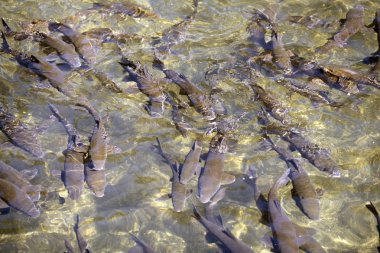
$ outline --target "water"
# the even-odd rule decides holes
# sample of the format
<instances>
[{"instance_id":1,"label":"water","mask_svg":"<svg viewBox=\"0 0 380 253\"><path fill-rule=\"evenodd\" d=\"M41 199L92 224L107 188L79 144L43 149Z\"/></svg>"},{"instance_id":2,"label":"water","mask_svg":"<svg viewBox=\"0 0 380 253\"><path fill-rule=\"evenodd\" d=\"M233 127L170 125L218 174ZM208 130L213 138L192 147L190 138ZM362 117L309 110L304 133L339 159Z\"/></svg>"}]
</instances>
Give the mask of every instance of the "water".
<instances>
[{"instance_id":1,"label":"water","mask_svg":"<svg viewBox=\"0 0 380 253\"><path fill-rule=\"evenodd\" d=\"M36 159L16 148L1 147L0 159L18 169L39 168L39 174L31 183L40 184L50 192L49 197L43 197L37 204L42 214L34 220L12 209L10 214L0 216L0 252L64 252L64 238L76 243L73 227L77 213L81 218L81 232L94 252L125 252L134 245L128 233L133 232L159 252L216 252L217 248L214 244L207 244L204 238L204 229L191 215L191 202L198 203L194 195L189 199L186 211L176 214L169 199L171 170L154 149L155 138L159 137L165 150L181 163L196 138L202 138L203 151L207 152L210 137L201 135L210 126L191 107L185 114L194 128L187 138L182 137L171 122L170 107L166 105L164 118L151 118L144 108L148 98L142 94L116 94L101 85L97 79L89 79L75 72L70 79L78 91L89 99L102 116L109 118L106 126L111 144L122 148L121 154L110 155L106 163L108 185L103 198L96 198L87 187L78 201L67 198L64 204L59 203L58 195L68 197L63 183L50 175L50 169L63 169L63 151L67 144L67 135L60 124L53 121L40 137L46 155L43 160ZM296 223L316 230L314 237L327 252L377 252L378 234L374 217L364 206L369 199L380 209L379 135L378 128L379 121L380 91L370 87L365 88L364 96L341 108L314 105L306 98L293 93L265 78L256 80L286 107L293 122L297 122L305 135L315 143L330 150L333 158L341 168L341 178L330 178L302 159L302 164L308 171L315 186L323 190L320 221L310 221L296 207L290 195L290 185L281 190L281 202L288 216ZM275 1L224 1L208 0L199 2L199 12L189 27L184 41L173 47L165 62L166 66L183 74L209 92L213 88L231 116L247 112L239 128L239 143L226 155L225 170L238 176L244 172L248 163L254 163L258 169L258 185L265 195L286 167L274 151L260 151L260 127L255 119L260 103L252 101L253 94L243 81L233 75L220 74L214 83L205 79L205 72L223 68L248 55L252 50L246 30L252 8L263 9ZM140 39L124 44L104 44L98 48L96 68L103 71L123 89L133 85L124 81L125 74L119 63L121 53L150 66L153 58L150 41L160 37L163 30L179 22L192 12L191 1L141 1L142 5L154 11L160 18L134 18L125 16L94 13L74 19L75 29L83 32L95 27L109 27L117 34L137 34ZM84 137L91 135L93 121L87 112L72 106L65 96L53 89L36 89L35 85L41 82L36 75L19 66L9 55L3 53L0 57L1 101L7 104L25 122L33 126L39 126L51 116L47 103L55 103L64 116L73 123ZM322 28L310 29L302 26L281 22L279 26L285 45L301 56L313 58L324 64L339 64L366 72L369 67L361 63L362 59L377 50L376 34L368 31L356 34L348 42L346 47L334 49L327 55L314 55L314 49L322 44L336 31ZM221 214L227 227L238 237L258 252L271 252L260 240L271 229L259 222L260 216L248 186L239 178L228 188L227 195L220 203ZM20 23L34 19L61 20L93 5L90 1L32 1L1 1L0 14L14 30L20 30ZM278 18L288 13L294 15L313 15L330 23L344 17L347 10L355 5L357 1L292 1L279 3ZM380 6L378 0L359 1L365 8L365 23L369 25ZM30 41L16 42L11 45L28 52L44 55L39 44ZM163 74L154 69L153 73L156 78L163 78ZM178 89L173 83L167 88L178 93ZM196 181L192 185L196 193Z\"/></svg>"}]
</instances>

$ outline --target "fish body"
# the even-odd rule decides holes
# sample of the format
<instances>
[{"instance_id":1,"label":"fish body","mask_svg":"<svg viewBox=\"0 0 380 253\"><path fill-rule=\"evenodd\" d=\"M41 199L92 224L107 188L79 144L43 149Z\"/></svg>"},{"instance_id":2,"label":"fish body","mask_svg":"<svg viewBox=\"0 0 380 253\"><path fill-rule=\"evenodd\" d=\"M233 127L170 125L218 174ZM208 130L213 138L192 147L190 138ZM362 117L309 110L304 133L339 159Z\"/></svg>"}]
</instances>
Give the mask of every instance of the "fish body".
<instances>
[{"instance_id":1,"label":"fish body","mask_svg":"<svg viewBox=\"0 0 380 253\"><path fill-rule=\"evenodd\" d=\"M0 129L6 136L12 144L16 146L38 158L41 158L45 155L42 149L41 144L37 136L36 132L31 129L25 124L18 119L12 114L6 111L4 107L0 103Z\"/></svg>"},{"instance_id":2,"label":"fish body","mask_svg":"<svg viewBox=\"0 0 380 253\"><path fill-rule=\"evenodd\" d=\"M255 98L256 98L263 103L265 110L270 113L272 117L283 123L287 123L286 114L287 110L279 103L277 99L275 99L272 95L268 93L260 86L256 84L251 84L250 86L254 92L255 94Z\"/></svg>"},{"instance_id":3,"label":"fish body","mask_svg":"<svg viewBox=\"0 0 380 253\"><path fill-rule=\"evenodd\" d=\"M91 169L94 170L104 170L105 168L105 164L107 156L108 137L106 132L105 127L102 121L96 121L96 125L95 125L90 141L89 154L90 160L91 158L92 165Z\"/></svg>"},{"instance_id":4,"label":"fish body","mask_svg":"<svg viewBox=\"0 0 380 253\"><path fill-rule=\"evenodd\" d=\"M353 7L355 8L350 9L346 15L346 18L344 23L339 32L334 35L333 38L336 42L338 42L341 46L345 45L347 40L353 35L360 31L364 26L364 7L361 5L357 5Z\"/></svg>"},{"instance_id":5,"label":"fish body","mask_svg":"<svg viewBox=\"0 0 380 253\"><path fill-rule=\"evenodd\" d=\"M88 186L92 191L95 195L97 197L103 197L104 195L105 189L107 185L105 170L94 170L89 167L86 162L85 167L85 180Z\"/></svg>"},{"instance_id":6,"label":"fish body","mask_svg":"<svg viewBox=\"0 0 380 253\"><path fill-rule=\"evenodd\" d=\"M38 210L29 196L17 186L10 182L0 178L0 198L4 201L10 206L23 213L34 218L38 217L40 215L40 211Z\"/></svg>"},{"instance_id":7,"label":"fish body","mask_svg":"<svg viewBox=\"0 0 380 253\"><path fill-rule=\"evenodd\" d=\"M232 253L253 253L254 251L247 245L242 241L235 237L229 230L224 228L219 225L212 222L208 220L204 217L200 215L196 209L195 208L193 209L194 215L194 216L207 230L210 233L215 237L216 237L218 241L222 242L224 246L228 248Z\"/></svg>"},{"instance_id":8,"label":"fish body","mask_svg":"<svg viewBox=\"0 0 380 253\"><path fill-rule=\"evenodd\" d=\"M101 3L94 3L92 8L88 10L96 10L107 13L108 15L109 13L116 14L120 14L137 18L155 18L159 17L153 12L145 8L145 7L130 3L126 2L120 2L111 4Z\"/></svg>"},{"instance_id":9,"label":"fish body","mask_svg":"<svg viewBox=\"0 0 380 253\"><path fill-rule=\"evenodd\" d=\"M279 147L273 143L269 136L265 135L264 134L264 138L270 142L274 150L279 154L280 158L286 162L290 170L289 173L289 177L292 181L293 189L292 191L301 209L310 219L315 220L319 219L320 208L319 201L316 190L309 177L307 172L301 165L293 156L289 150Z\"/></svg>"},{"instance_id":10,"label":"fish body","mask_svg":"<svg viewBox=\"0 0 380 253\"><path fill-rule=\"evenodd\" d=\"M74 232L75 232L78 245L80 252L81 253L90 253L90 250L88 249L88 245L86 241L82 235L79 230L79 215L77 215L77 219L75 224L74 227Z\"/></svg>"},{"instance_id":11,"label":"fish body","mask_svg":"<svg viewBox=\"0 0 380 253\"><path fill-rule=\"evenodd\" d=\"M178 169L178 164L176 167L172 166L171 167L173 175L172 180L172 184L171 195L173 207L176 212L180 212L184 210L186 202L187 196L188 198L188 193L187 188L185 184L180 183Z\"/></svg>"},{"instance_id":12,"label":"fish body","mask_svg":"<svg viewBox=\"0 0 380 253\"><path fill-rule=\"evenodd\" d=\"M133 247L128 250L128 253L154 253L157 251L155 251L147 244L143 241L138 238L134 235L130 233L132 239L135 241L137 245Z\"/></svg>"},{"instance_id":13,"label":"fish body","mask_svg":"<svg viewBox=\"0 0 380 253\"><path fill-rule=\"evenodd\" d=\"M0 178L6 180L11 183L12 183L28 194L32 201L38 201L40 197L41 186L39 185L32 185L19 171L12 167L0 161Z\"/></svg>"},{"instance_id":14,"label":"fish body","mask_svg":"<svg viewBox=\"0 0 380 253\"><path fill-rule=\"evenodd\" d=\"M84 153L78 152L72 149L68 149L63 152L65 157L64 164L63 179L65 187L68 190L69 196L71 199L75 200L79 198L83 190L84 186Z\"/></svg>"},{"instance_id":15,"label":"fish body","mask_svg":"<svg viewBox=\"0 0 380 253\"><path fill-rule=\"evenodd\" d=\"M250 36L249 35L249 40L253 42L254 46L258 49L270 50L271 49L271 45L265 41L265 37L267 30L272 29L273 27L272 21L270 19L266 14L256 9L255 9L252 16L251 21L248 26L247 30Z\"/></svg>"},{"instance_id":16,"label":"fish body","mask_svg":"<svg viewBox=\"0 0 380 253\"><path fill-rule=\"evenodd\" d=\"M228 148L225 141L225 136L222 134L217 134L211 141L209 151L206 159L204 168L201 170L198 181L198 192L199 200L203 203L209 202L212 198L218 191L222 185L233 183L235 181L235 177L231 175L224 172L224 165L225 153L227 152Z\"/></svg>"},{"instance_id":17,"label":"fish body","mask_svg":"<svg viewBox=\"0 0 380 253\"><path fill-rule=\"evenodd\" d=\"M180 178L180 182L183 184L187 184L192 178L197 170L199 170L200 166L199 161L202 148L199 144L198 141L195 141L193 146L189 153L187 155L181 169Z\"/></svg>"},{"instance_id":18,"label":"fish body","mask_svg":"<svg viewBox=\"0 0 380 253\"><path fill-rule=\"evenodd\" d=\"M317 48L315 52L322 53L326 53L330 50L335 47L343 47L351 36L355 34L364 27L364 7L360 5L356 5L351 9L347 12L346 17L343 24L340 28L338 32L322 46Z\"/></svg>"},{"instance_id":19,"label":"fish body","mask_svg":"<svg viewBox=\"0 0 380 253\"><path fill-rule=\"evenodd\" d=\"M167 78L177 84L188 97L196 111L203 115L205 119L209 120L213 120L216 118L216 114L212 106L212 102L209 97L210 96L205 95L203 91L194 84L189 81L184 75L178 73L173 70L165 69L164 72Z\"/></svg>"},{"instance_id":20,"label":"fish body","mask_svg":"<svg viewBox=\"0 0 380 253\"><path fill-rule=\"evenodd\" d=\"M94 65L96 62L96 56L97 54L95 48L92 44L90 40L85 36L66 25L59 23L52 23L49 25L51 29L56 30L62 33L67 37L69 38L69 39L75 47L77 51L82 57L89 65Z\"/></svg>"},{"instance_id":21,"label":"fish body","mask_svg":"<svg viewBox=\"0 0 380 253\"><path fill-rule=\"evenodd\" d=\"M272 52L275 63L279 68L285 71L285 73L290 73L292 70L292 65L290 59L290 52L286 51L284 47L282 40L282 36L278 33L276 31L272 31Z\"/></svg>"},{"instance_id":22,"label":"fish body","mask_svg":"<svg viewBox=\"0 0 380 253\"><path fill-rule=\"evenodd\" d=\"M328 150L321 148L317 145L313 143L301 135L285 127L280 126L272 124L265 128L265 132L269 134L275 134L280 135L282 139L291 144L292 147L299 151L301 155L317 168L321 171L329 174L334 177L339 177L340 173L338 164L332 159Z\"/></svg>"},{"instance_id":23,"label":"fish body","mask_svg":"<svg viewBox=\"0 0 380 253\"><path fill-rule=\"evenodd\" d=\"M123 58L120 63L129 74L131 80L137 83L139 90L149 98L150 104L148 110L152 117L158 117L162 116L164 108L163 107L163 103L166 98L165 94L163 92L163 88L159 80L155 80L152 75L145 66L141 66L139 63L135 63L125 58Z\"/></svg>"},{"instance_id":24,"label":"fish body","mask_svg":"<svg viewBox=\"0 0 380 253\"><path fill-rule=\"evenodd\" d=\"M279 251L282 253L291 253L298 252L299 246L297 240L297 235L296 230L293 224L282 208L279 200L277 192L279 188L285 185L288 181L289 170L287 170L277 181L272 187L268 195L268 204L269 212L271 223L272 230L278 244Z\"/></svg>"},{"instance_id":25,"label":"fish body","mask_svg":"<svg viewBox=\"0 0 380 253\"><path fill-rule=\"evenodd\" d=\"M56 50L62 59L69 63L71 67L78 68L81 66L80 58L78 54L75 50L75 47L71 44L69 44L65 42L59 38L56 38L43 33L36 33L35 38L36 36L37 40L47 45Z\"/></svg>"}]
</instances>

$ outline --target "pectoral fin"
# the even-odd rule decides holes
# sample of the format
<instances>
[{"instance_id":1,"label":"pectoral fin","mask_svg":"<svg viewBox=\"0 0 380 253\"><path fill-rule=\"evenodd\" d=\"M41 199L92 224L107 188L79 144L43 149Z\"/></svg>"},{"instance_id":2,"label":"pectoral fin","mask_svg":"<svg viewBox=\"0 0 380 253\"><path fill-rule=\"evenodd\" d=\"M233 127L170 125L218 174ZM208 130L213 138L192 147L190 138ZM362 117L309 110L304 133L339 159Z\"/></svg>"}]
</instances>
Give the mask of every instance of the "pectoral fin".
<instances>
[{"instance_id":1,"label":"pectoral fin","mask_svg":"<svg viewBox=\"0 0 380 253\"><path fill-rule=\"evenodd\" d=\"M236 177L232 175L227 173L223 173L221 181L221 185L226 185L234 183L236 178L234 178Z\"/></svg>"}]
</instances>

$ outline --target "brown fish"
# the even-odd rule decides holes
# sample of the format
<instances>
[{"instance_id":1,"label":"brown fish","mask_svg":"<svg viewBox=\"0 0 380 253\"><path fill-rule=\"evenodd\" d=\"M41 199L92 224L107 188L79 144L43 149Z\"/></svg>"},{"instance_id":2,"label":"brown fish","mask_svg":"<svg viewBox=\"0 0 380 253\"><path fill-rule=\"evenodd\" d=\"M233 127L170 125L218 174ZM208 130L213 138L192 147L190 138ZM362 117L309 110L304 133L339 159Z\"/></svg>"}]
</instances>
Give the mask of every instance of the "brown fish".
<instances>
[{"instance_id":1,"label":"brown fish","mask_svg":"<svg viewBox=\"0 0 380 253\"><path fill-rule=\"evenodd\" d=\"M81 65L80 58L76 51L74 46L65 42L59 38L53 37L43 33L39 32L33 36L34 40L38 40L38 41L47 45L56 50L61 58L71 65L71 67L75 68L79 68Z\"/></svg>"},{"instance_id":2,"label":"brown fish","mask_svg":"<svg viewBox=\"0 0 380 253\"><path fill-rule=\"evenodd\" d=\"M57 109L51 104L48 105L53 114L63 125L68 133L68 140L67 149L63 153L65 157L64 164L64 169L62 173L62 179L71 199L75 200L79 198L84 188L84 157L87 151L87 148L77 144L78 135L75 128L64 118L60 115Z\"/></svg>"},{"instance_id":3,"label":"brown fish","mask_svg":"<svg viewBox=\"0 0 380 253\"><path fill-rule=\"evenodd\" d=\"M266 122L267 126L262 129L263 133L270 134L274 134L278 135L285 141L292 145L290 147L295 149L306 159L317 168L321 171L329 174L333 177L340 177L340 172L338 164L332 159L329 151L316 145L306 138L288 127L284 126L280 126L276 124L272 123L269 124L268 119L261 118ZM265 115L265 112L262 114Z\"/></svg>"},{"instance_id":4,"label":"brown fish","mask_svg":"<svg viewBox=\"0 0 380 253\"><path fill-rule=\"evenodd\" d=\"M109 14L109 13L116 14L120 14L137 18L155 18L159 17L153 12L142 6L131 3L125 2L119 2L111 4L103 3L93 3L93 7L88 10L95 10Z\"/></svg>"},{"instance_id":5,"label":"brown fish","mask_svg":"<svg viewBox=\"0 0 380 253\"><path fill-rule=\"evenodd\" d=\"M130 233L132 239L135 241L137 245L133 247L128 250L128 253L154 253L157 251L155 251L147 244L143 241L138 238L134 235Z\"/></svg>"},{"instance_id":6,"label":"brown fish","mask_svg":"<svg viewBox=\"0 0 380 253\"><path fill-rule=\"evenodd\" d=\"M263 105L266 111L271 114L272 117L276 119L282 123L288 123L288 119L286 118L287 110L279 103L277 99L267 92L260 86L258 84L252 83L251 82L250 86L255 94L255 98L262 102Z\"/></svg>"},{"instance_id":7,"label":"brown fish","mask_svg":"<svg viewBox=\"0 0 380 253\"><path fill-rule=\"evenodd\" d=\"M105 189L107 185L105 170L94 170L87 166L87 162L85 160L85 180L89 188L92 190L96 197L103 197L104 195Z\"/></svg>"},{"instance_id":8,"label":"brown fish","mask_svg":"<svg viewBox=\"0 0 380 253\"><path fill-rule=\"evenodd\" d=\"M152 75L145 66L142 66L139 62L135 63L124 57L120 62L119 62L128 73L131 80L137 83L138 87L142 93L146 95L150 99L150 104L148 108L148 111L152 117L161 117L163 113L163 102L165 101L166 97L163 92L163 88L160 80L154 79Z\"/></svg>"},{"instance_id":9,"label":"brown fish","mask_svg":"<svg viewBox=\"0 0 380 253\"><path fill-rule=\"evenodd\" d=\"M316 191L314 186L311 181L306 170L302 167L298 160L294 158L290 151L280 147L274 144L270 137L264 134L263 136L271 145L273 149L279 154L280 158L286 162L290 170L289 175L293 185L293 189L292 191L297 203L300 208L310 219L314 220L318 220L320 211L319 199Z\"/></svg>"},{"instance_id":10,"label":"brown fish","mask_svg":"<svg viewBox=\"0 0 380 253\"><path fill-rule=\"evenodd\" d=\"M89 156L92 165L89 167L93 170L104 170L107 156L107 152L108 138L105 128L104 123L101 121L96 121L96 124L93 130L93 131L92 135L90 139Z\"/></svg>"},{"instance_id":11,"label":"brown fish","mask_svg":"<svg viewBox=\"0 0 380 253\"><path fill-rule=\"evenodd\" d=\"M224 156L228 149L224 135L218 133L213 139L210 144L209 152L208 153L205 164L200 173L198 181L198 192L199 200L203 203L209 202L212 197L216 194L222 185L234 183L235 177L231 175L224 172Z\"/></svg>"},{"instance_id":12,"label":"brown fish","mask_svg":"<svg viewBox=\"0 0 380 253\"><path fill-rule=\"evenodd\" d=\"M274 28L272 31L271 41L272 43L272 52L275 64L277 65L277 67L284 71L287 74L291 72L292 70L292 66L290 58L291 54L292 55L290 51L287 51L284 47L282 40L282 35L280 35Z\"/></svg>"},{"instance_id":13,"label":"brown fish","mask_svg":"<svg viewBox=\"0 0 380 253\"><path fill-rule=\"evenodd\" d=\"M291 253L298 252L299 246L297 240L297 235L295 227L282 208L277 194L278 189L286 185L289 180L288 176L290 171L288 169L276 182L272 187L268 195L268 204L269 212L271 223L272 230L278 244L278 248L281 253Z\"/></svg>"},{"instance_id":14,"label":"brown fish","mask_svg":"<svg viewBox=\"0 0 380 253\"><path fill-rule=\"evenodd\" d=\"M187 184L193 177L196 172L200 170L200 163L199 165L200 156L202 149L203 148L199 145L198 141L195 141L192 148L187 155L183 164L181 168L180 177L180 182L183 184Z\"/></svg>"},{"instance_id":15,"label":"brown fish","mask_svg":"<svg viewBox=\"0 0 380 253\"><path fill-rule=\"evenodd\" d=\"M67 25L60 23L59 23L54 22L49 24L49 29L63 33L72 43L75 46L76 50L82 57L86 62L88 64L92 66L96 63L96 58L97 54L95 48L92 44L90 40L84 35L76 31Z\"/></svg>"},{"instance_id":16,"label":"brown fish","mask_svg":"<svg viewBox=\"0 0 380 253\"><path fill-rule=\"evenodd\" d=\"M177 84L188 97L196 111L203 115L205 119L212 121L216 118L216 114L212 106L212 102L209 96L208 96L198 87L194 84L189 81L184 75L178 73L173 70L168 69L164 69L163 71L168 79Z\"/></svg>"},{"instance_id":17,"label":"brown fish","mask_svg":"<svg viewBox=\"0 0 380 253\"><path fill-rule=\"evenodd\" d=\"M316 52L321 53L326 53L330 50L335 47L343 47L351 36L355 34L361 30L364 26L364 7L361 5L357 5L351 9L347 12L346 17L343 24L337 33L333 37L333 38L328 40L326 44L316 49Z\"/></svg>"},{"instance_id":18,"label":"brown fish","mask_svg":"<svg viewBox=\"0 0 380 253\"><path fill-rule=\"evenodd\" d=\"M38 158L41 158L45 155L42 149L41 144L35 131L34 131L29 127L17 118L12 114L6 111L5 107L0 103L0 130L2 131L12 144L16 146Z\"/></svg>"},{"instance_id":19,"label":"brown fish","mask_svg":"<svg viewBox=\"0 0 380 253\"><path fill-rule=\"evenodd\" d=\"M6 180L11 183L15 185L23 191L27 193L28 194L32 201L38 201L40 197L41 186L39 185L33 185L27 180L23 174L14 168L8 165L1 161L0 162L0 178Z\"/></svg>"},{"instance_id":20,"label":"brown fish","mask_svg":"<svg viewBox=\"0 0 380 253\"><path fill-rule=\"evenodd\" d=\"M194 214L193 217L197 219L207 230L209 232L221 242L230 252L235 253L253 253L254 251L247 245L242 241L233 235L229 229L221 227L221 226L212 222L208 220L204 217L200 215L196 208L194 206L193 211Z\"/></svg>"},{"instance_id":21,"label":"brown fish","mask_svg":"<svg viewBox=\"0 0 380 253\"><path fill-rule=\"evenodd\" d=\"M4 201L10 206L23 213L34 218L38 217L40 215L40 211L38 210L29 196L23 191L15 185L5 180L0 178L0 198Z\"/></svg>"}]
</instances>

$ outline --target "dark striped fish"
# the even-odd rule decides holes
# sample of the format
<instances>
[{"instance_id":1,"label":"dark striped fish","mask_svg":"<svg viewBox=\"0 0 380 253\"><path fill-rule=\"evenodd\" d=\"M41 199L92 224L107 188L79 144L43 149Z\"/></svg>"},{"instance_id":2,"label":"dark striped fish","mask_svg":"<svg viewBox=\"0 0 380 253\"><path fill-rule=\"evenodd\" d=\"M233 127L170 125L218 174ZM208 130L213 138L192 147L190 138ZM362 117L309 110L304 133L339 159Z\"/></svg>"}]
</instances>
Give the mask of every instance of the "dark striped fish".
<instances>
[{"instance_id":1,"label":"dark striped fish","mask_svg":"<svg viewBox=\"0 0 380 253\"><path fill-rule=\"evenodd\" d=\"M198 181L198 194L200 202L205 203L209 202L211 199L218 191L222 185L230 184L235 181L235 176L231 175L224 172L224 156L228 149L224 135L218 133L211 141L204 168L201 170Z\"/></svg>"},{"instance_id":2,"label":"dark striped fish","mask_svg":"<svg viewBox=\"0 0 380 253\"><path fill-rule=\"evenodd\" d=\"M30 197L23 191L18 187L12 183L9 182L3 179L0 179L0 198L10 206L23 213L31 217L35 218L39 216L40 212L36 207Z\"/></svg>"},{"instance_id":3,"label":"dark striped fish","mask_svg":"<svg viewBox=\"0 0 380 253\"><path fill-rule=\"evenodd\" d=\"M45 155L42 149L41 144L37 136L36 132L31 129L25 124L18 119L12 114L6 111L6 110L0 102L0 130L2 131L12 144L16 146L38 158L41 158Z\"/></svg>"},{"instance_id":4,"label":"dark striped fish","mask_svg":"<svg viewBox=\"0 0 380 253\"><path fill-rule=\"evenodd\" d=\"M147 244L143 241L138 238L134 235L130 233L131 238L135 241L137 245L133 247L128 250L128 253L154 253L157 251L155 251Z\"/></svg>"},{"instance_id":5,"label":"dark striped fish","mask_svg":"<svg viewBox=\"0 0 380 253\"><path fill-rule=\"evenodd\" d=\"M229 250L233 253L253 253L254 251L247 245L242 241L234 236L229 229L221 227L221 226L212 222L208 220L204 217L200 215L196 208L194 206L193 211L194 214L193 217L197 219L207 230L209 232L215 237Z\"/></svg>"},{"instance_id":6,"label":"dark striped fish","mask_svg":"<svg viewBox=\"0 0 380 253\"><path fill-rule=\"evenodd\" d=\"M195 141L192 148L188 154L187 155L183 164L181 168L180 177L180 182L183 184L187 184L193 177L195 173L200 171L200 163L199 165L200 156L202 149L203 148L199 145L198 141Z\"/></svg>"},{"instance_id":7,"label":"dark striped fish","mask_svg":"<svg viewBox=\"0 0 380 253\"><path fill-rule=\"evenodd\" d=\"M96 62L96 58L97 54L95 48L92 44L90 40L85 36L71 28L67 25L60 23L59 23L54 22L49 24L49 29L56 31L58 31L65 35L72 43L75 46L76 50L86 62L86 63L90 65L94 65Z\"/></svg>"},{"instance_id":8,"label":"dark striped fish","mask_svg":"<svg viewBox=\"0 0 380 253\"><path fill-rule=\"evenodd\" d=\"M93 131L92 135L90 139L89 156L90 159L92 164L91 167L92 170L104 170L107 156L107 152L108 138L105 128L105 127L102 121L96 121L96 124L93 130Z\"/></svg>"}]
</instances>

